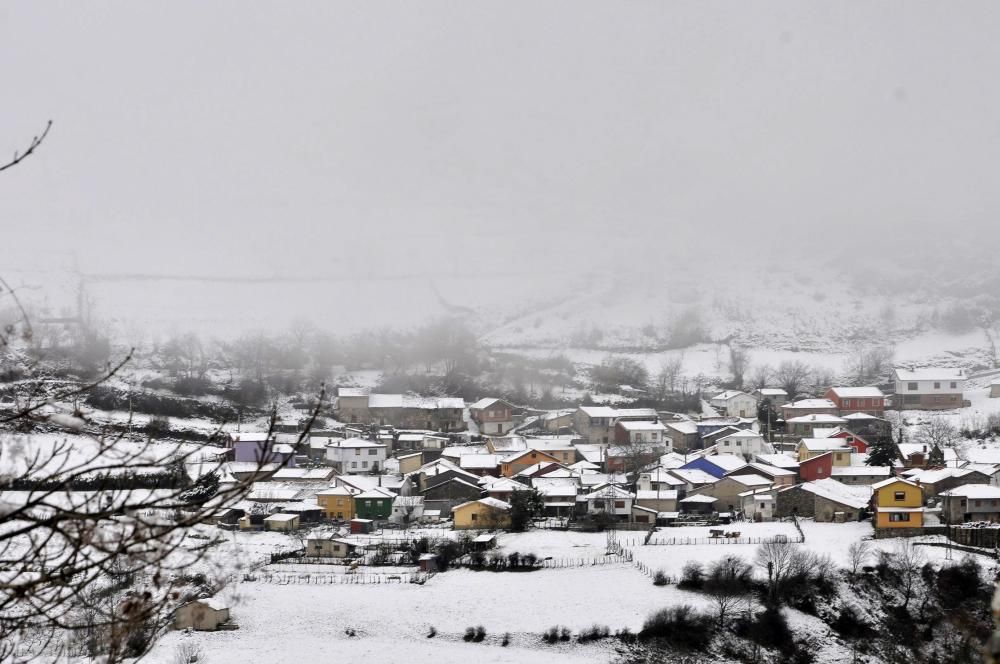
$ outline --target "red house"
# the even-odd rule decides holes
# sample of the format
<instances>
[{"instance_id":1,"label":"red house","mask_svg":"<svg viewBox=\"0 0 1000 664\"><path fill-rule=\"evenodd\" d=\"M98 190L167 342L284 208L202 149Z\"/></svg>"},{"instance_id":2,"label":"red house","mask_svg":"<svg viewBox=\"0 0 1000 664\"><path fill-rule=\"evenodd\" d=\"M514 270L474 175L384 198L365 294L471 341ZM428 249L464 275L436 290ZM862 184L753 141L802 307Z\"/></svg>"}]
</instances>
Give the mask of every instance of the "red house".
<instances>
[{"instance_id":1,"label":"red house","mask_svg":"<svg viewBox=\"0 0 1000 664\"><path fill-rule=\"evenodd\" d=\"M799 474L801 482L811 481L830 478L832 474L833 462L834 457L832 452L827 452L801 462L799 466Z\"/></svg>"},{"instance_id":2,"label":"red house","mask_svg":"<svg viewBox=\"0 0 1000 664\"><path fill-rule=\"evenodd\" d=\"M870 443L860 436L852 432L845 430L841 430L828 437L835 438L840 438L845 439L846 444L854 449L856 453L862 454L867 453Z\"/></svg>"},{"instance_id":3,"label":"red house","mask_svg":"<svg viewBox=\"0 0 1000 664\"><path fill-rule=\"evenodd\" d=\"M838 405L841 415L859 412L883 418L885 411L885 396L878 387L870 386L864 387L831 387L824 396Z\"/></svg>"}]
</instances>

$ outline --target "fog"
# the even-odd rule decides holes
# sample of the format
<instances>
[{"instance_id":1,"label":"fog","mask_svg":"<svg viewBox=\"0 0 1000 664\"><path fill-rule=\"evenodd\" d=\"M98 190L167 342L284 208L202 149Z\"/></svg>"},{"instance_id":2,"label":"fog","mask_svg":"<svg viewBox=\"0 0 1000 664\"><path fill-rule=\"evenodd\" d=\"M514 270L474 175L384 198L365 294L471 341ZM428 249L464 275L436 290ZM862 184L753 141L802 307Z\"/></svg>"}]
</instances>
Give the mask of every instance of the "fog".
<instances>
[{"instance_id":1,"label":"fog","mask_svg":"<svg viewBox=\"0 0 1000 664\"><path fill-rule=\"evenodd\" d=\"M863 255L891 261L895 252L944 247L942 260L958 269L966 262L951 249L956 239L980 248L997 244L1000 201L1000 39L1000 7L995 3L573 2L56 3L14 2L0 6L0 154L23 148L51 117L55 127L37 154L0 176L1 257L16 274L69 270L98 276L149 275L329 279L330 307L354 287L337 280L398 277L398 293L424 278L491 276L500 281L538 275L538 284L587 285L586 275L640 271L665 277L686 265L707 271L786 263L790 256L816 265ZM294 281L284 288L268 285L268 299L296 298ZM174 318L184 318L184 296L169 305ZM463 290L450 302L464 305L472 295Z\"/></svg>"}]
</instances>

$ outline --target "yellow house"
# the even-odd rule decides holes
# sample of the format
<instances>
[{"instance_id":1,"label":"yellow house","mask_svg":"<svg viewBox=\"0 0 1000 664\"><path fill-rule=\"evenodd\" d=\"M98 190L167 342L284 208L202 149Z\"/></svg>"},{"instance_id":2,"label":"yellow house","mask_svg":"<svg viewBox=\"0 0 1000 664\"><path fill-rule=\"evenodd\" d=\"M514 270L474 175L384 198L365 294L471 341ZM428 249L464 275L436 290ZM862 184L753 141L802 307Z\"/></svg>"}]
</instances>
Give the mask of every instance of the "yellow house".
<instances>
[{"instance_id":1,"label":"yellow house","mask_svg":"<svg viewBox=\"0 0 1000 664\"><path fill-rule=\"evenodd\" d=\"M316 499L318 504L324 511L326 516L331 519L348 520L352 519L356 516L354 499L352 491L346 487L342 486L337 486L322 491L316 494Z\"/></svg>"},{"instance_id":2,"label":"yellow house","mask_svg":"<svg viewBox=\"0 0 1000 664\"><path fill-rule=\"evenodd\" d=\"M798 462L802 462L829 452L833 455L832 466L851 466L851 454L855 451L841 438L802 438L799 443L797 449Z\"/></svg>"},{"instance_id":3,"label":"yellow house","mask_svg":"<svg viewBox=\"0 0 1000 664\"><path fill-rule=\"evenodd\" d=\"M528 450L514 454L501 462L501 477L512 477L523 470L538 463L561 463L559 459L548 453L537 450Z\"/></svg>"},{"instance_id":4,"label":"yellow house","mask_svg":"<svg viewBox=\"0 0 1000 664\"><path fill-rule=\"evenodd\" d=\"M510 526L510 504L494 498L484 498L478 500L465 502L452 508L452 516L454 524L454 529L491 529L504 528Z\"/></svg>"},{"instance_id":5,"label":"yellow house","mask_svg":"<svg viewBox=\"0 0 1000 664\"><path fill-rule=\"evenodd\" d=\"M874 491L875 521L875 529L921 528L923 524L923 488L918 484L901 478L895 477L871 485Z\"/></svg>"}]
</instances>

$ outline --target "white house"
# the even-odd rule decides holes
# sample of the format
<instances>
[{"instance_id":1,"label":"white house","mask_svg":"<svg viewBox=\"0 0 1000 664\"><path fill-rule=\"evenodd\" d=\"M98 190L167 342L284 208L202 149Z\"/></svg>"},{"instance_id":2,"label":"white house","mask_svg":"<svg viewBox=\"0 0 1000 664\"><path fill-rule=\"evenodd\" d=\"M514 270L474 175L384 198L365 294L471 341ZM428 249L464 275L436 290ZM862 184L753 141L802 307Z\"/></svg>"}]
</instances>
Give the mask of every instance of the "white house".
<instances>
[{"instance_id":1,"label":"white house","mask_svg":"<svg viewBox=\"0 0 1000 664\"><path fill-rule=\"evenodd\" d=\"M632 493L620 487L612 485L598 488L585 496L589 514L606 513L619 518L628 519L631 514L634 497Z\"/></svg>"},{"instance_id":2,"label":"white house","mask_svg":"<svg viewBox=\"0 0 1000 664\"><path fill-rule=\"evenodd\" d=\"M759 403L767 399L776 407L787 402L789 397L787 391L781 388L765 388L756 389L753 393Z\"/></svg>"},{"instance_id":3,"label":"white house","mask_svg":"<svg viewBox=\"0 0 1000 664\"><path fill-rule=\"evenodd\" d=\"M615 442L622 443L660 443L665 445L665 451L672 451L672 441L666 434L668 429L662 422L638 421L621 421L616 424Z\"/></svg>"},{"instance_id":4,"label":"white house","mask_svg":"<svg viewBox=\"0 0 1000 664\"><path fill-rule=\"evenodd\" d=\"M742 430L722 437L716 441L715 453L747 457L759 454L768 454L774 451L771 445L759 433L752 431Z\"/></svg>"},{"instance_id":5,"label":"white house","mask_svg":"<svg viewBox=\"0 0 1000 664\"><path fill-rule=\"evenodd\" d=\"M738 494L741 500L741 507L744 517L752 521L772 521L774 517L775 495L774 497L775 489L771 487L749 489Z\"/></svg>"},{"instance_id":6,"label":"white house","mask_svg":"<svg viewBox=\"0 0 1000 664\"><path fill-rule=\"evenodd\" d=\"M746 418L756 417L757 413L757 400L752 396L741 391L731 390L727 390L717 395L710 400L711 406L727 416Z\"/></svg>"},{"instance_id":7,"label":"white house","mask_svg":"<svg viewBox=\"0 0 1000 664\"><path fill-rule=\"evenodd\" d=\"M333 441L326 446L326 463L335 467L342 473L361 473L378 472L383 468L386 457L386 446L381 444L357 438L350 438L345 440Z\"/></svg>"},{"instance_id":8,"label":"white house","mask_svg":"<svg viewBox=\"0 0 1000 664\"><path fill-rule=\"evenodd\" d=\"M390 522L402 525L408 525L422 520L424 513L424 496L395 496L393 499L391 512L389 518Z\"/></svg>"},{"instance_id":9,"label":"white house","mask_svg":"<svg viewBox=\"0 0 1000 664\"><path fill-rule=\"evenodd\" d=\"M896 368L894 372L895 394L892 405L901 410L935 410L961 408L963 402L963 393L965 385L965 375L962 369L950 369L930 368L910 370Z\"/></svg>"}]
</instances>

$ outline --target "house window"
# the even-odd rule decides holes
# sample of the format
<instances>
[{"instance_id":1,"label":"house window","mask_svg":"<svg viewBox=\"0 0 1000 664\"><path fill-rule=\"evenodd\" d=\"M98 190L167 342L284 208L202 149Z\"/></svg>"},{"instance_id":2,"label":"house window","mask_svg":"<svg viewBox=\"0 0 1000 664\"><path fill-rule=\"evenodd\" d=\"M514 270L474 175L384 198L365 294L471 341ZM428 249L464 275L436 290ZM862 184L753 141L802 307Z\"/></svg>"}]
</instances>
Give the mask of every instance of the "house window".
<instances>
[{"instance_id":1,"label":"house window","mask_svg":"<svg viewBox=\"0 0 1000 664\"><path fill-rule=\"evenodd\" d=\"M359 449L355 449L355 456L360 456L361 452L361 450Z\"/></svg>"},{"instance_id":2,"label":"house window","mask_svg":"<svg viewBox=\"0 0 1000 664\"><path fill-rule=\"evenodd\" d=\"M367 468L368 466L368 462L366 461L362 461L361 464L362 468Z\"/></svg>"},{"instance_id":3,"label":"house window","mask_svg":"<svg viewBox=\"0 0 1000 664\"><path fill-rule=\"evenodd\" d=\"M934 389L940 389L941 384L939 383L941 382L934 382L933 387L934 385Z\"/></svg>"},{"instance_id":4,"label":"house window","mask_svg":"<svg viewBox=\"0 0 1000 664\"><path fill-rule=\"evenodd\" d=\"M820 468L817 468L817 475L819 476L823 475L824 470L822 467L818 467Z\"/></svg>"},{"instance_id":5,"label":"house window","mask_svg":"<svg viewBox=\"0 0 1000 664\"><path fill-rule=\"evenodd\" d=\"M980 507L982 501L980 500L975 500L974 502L974 506L976 507Z\"/></svg>"},{"instance_id":6,"label":"house window","mask_svg":"<svg viewBox=\"0 0 1000 664\"><path fill-rule=\"evenodd\" d=\"M761 503L760 505L760 509L762 510L765 509L765 503Z\"/></svg>"},{"instance_id":7,"label":"house window","mask_svg":"<svg viewBox=\"0 0 1000 664\"><path fill-rule=\"evenodd\" d=\"M351 463L351 467L353 468L357 468L357 463L356 461L352 461Z\"/></svg>"},{"instance_id":8,"label":"house window","mask_svg":"<svg viewBox=\"0 0 1000 664\"><path fill-rule=\"evenodd\" d=\"M843 401L843 405L845 408L849 408L851 405L851 400L849 399L844 399Z\"/></svg>"},{"instance_id":9,"label":"house window","mask_svg":"<svg viewBox=\"0 0 1000 664\"><path fill-rule=\"evenodd\" d=\"M474 513L472 513L471 516L471 521L475 522L478 518L478 514Z\"/></svg>"},{"instance_id":10,"label":"house window","mask_svg":"<svg viewBox=\"0 0 1000 664\"><path fill-rule=\"evenodd\" d=\"M898 492L894 492L894 500L897 501L904 501L905 499L905 492L903 491L896 491Z\"/></svg>"},{"instance_id":11,"label":"house window","mask_svg":"<svg viewBox=\"0 0 1000 664\"><path fill-rule=\"evenodd\" d=\"M908 522L910 519L910 513L889 513L889 522Z\"/></svg>"},{"instance_id":12,"label":"house window","mask_svg":"<svg viewBox=\"0 0 1000 664\"><path fill-rule=\"evenodd\" d=\"M915 382L911 382L907 384L907 389L911 391L916 391L918 388L918 384Z\"/></svg>"},{"instance_id":13,"label":"house window","mask_svg":"<svg viewBox=\"0 0 1000 664\"><path fill-rule=\"evenodd\" d=\"M376 449L371 449L367 452L369 456L373 456L377 455L378 450Z\"/></svg>"},{"instance_id":14,"label":"house window","mask_svg":"<svg viewBox=\"0 0 1000 664\"><path fill-rule=\"evenodd\" d=\"M614 507L620 509L625 507L625 502L616 500L614 503Z\"/></svg>"},{"instance_id":15,"label":"house window","mask_svg":"<svg viewBox=\"0 0 1000 664\"><path fill-rule=\"evenodd\" d=\"M957 389L957 382L951 382L950 384L950 388L955 389Z\"/></svg>"}]
</instances>

